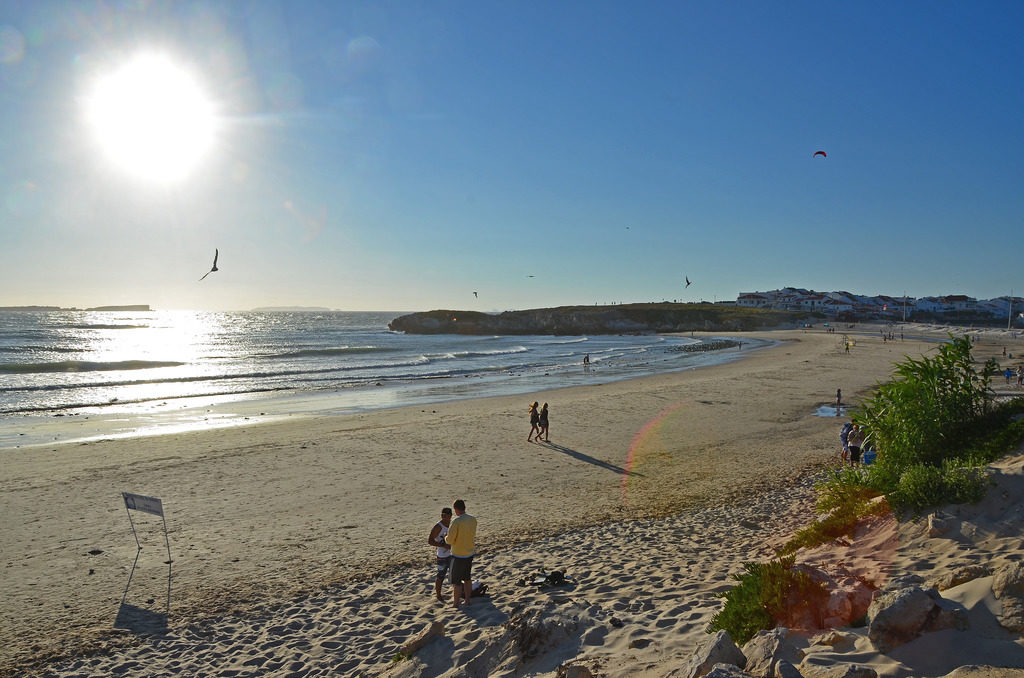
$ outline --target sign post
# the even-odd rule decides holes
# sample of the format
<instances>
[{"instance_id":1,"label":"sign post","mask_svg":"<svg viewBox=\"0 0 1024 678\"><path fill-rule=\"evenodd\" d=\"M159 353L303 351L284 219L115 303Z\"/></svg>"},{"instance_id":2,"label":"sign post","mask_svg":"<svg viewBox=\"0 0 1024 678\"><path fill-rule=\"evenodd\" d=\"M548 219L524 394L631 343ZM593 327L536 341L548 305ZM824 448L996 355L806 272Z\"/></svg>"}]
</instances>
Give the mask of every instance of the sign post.
<instances>
[{"instance_id":1,"label":"sign post","mask_svg":"<svg viewBox=\"0 0 1024 678\"><path fill-rule=\"evenodd\" d=\"M169 612L170 600L171 570L171 557L169 545L169 539L161 499L133 493L122 492L123 499L138 549L122 599L122 605L124 605L136 566L143 547L141 546L132 516L132 510L140 511L154 515L160 516L163 522L163 527L167 552L168 578L167 608Z\"/></svg>"}]
</instances>

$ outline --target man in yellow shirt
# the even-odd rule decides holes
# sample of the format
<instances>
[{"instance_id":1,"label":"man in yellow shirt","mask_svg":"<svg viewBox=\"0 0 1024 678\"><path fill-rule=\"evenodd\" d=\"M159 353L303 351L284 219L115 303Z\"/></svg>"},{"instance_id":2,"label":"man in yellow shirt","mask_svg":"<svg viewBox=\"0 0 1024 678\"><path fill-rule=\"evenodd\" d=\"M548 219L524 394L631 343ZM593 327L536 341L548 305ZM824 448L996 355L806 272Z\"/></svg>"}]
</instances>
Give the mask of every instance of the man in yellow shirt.
<instances>
[{"instance_id":1,"label":"man in yellow shirt","mask_svg":"<svg viewBox=\"0 0 1024 678\"><path fill-rule=\"evenodd\" d=\"M470 603L472 588L471 570L473 557L475 553L475 537L477 526L477 519L466 512L465 502L459 498L452 504L456 517L451 522L447 533L444 537L445 542L449 545L453 557L451 571L451 581L453 589L454 607L458 608L460 601L460 595L464 595L466 605Z\"/></svg>"}]
</instances>

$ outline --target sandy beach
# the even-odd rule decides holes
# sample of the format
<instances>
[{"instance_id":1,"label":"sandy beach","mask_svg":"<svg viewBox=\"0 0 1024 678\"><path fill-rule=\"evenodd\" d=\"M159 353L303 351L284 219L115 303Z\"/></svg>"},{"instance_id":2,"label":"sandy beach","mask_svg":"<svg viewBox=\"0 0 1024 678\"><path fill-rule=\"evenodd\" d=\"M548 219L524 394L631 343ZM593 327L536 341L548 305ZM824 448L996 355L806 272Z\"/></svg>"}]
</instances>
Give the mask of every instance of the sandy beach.
<instances>
[{"instance_id":1,"label":"sandy beach","mask_svg":"<svg viewBox=\"0 0 1024 678\"><path fill-rule=\"evenodd\" d=\"M876 326L856 327L854 347L846 354L841 336L817 328L756 334L782 343L728 364L607 384L330 417L252 417L252 425L171 435L3 450L0 501L3 577L0 604L0 675L473 675L554 675L564 662L586 659L597 676L664 676L705 638L704 628L743 562L768 558L793 530L813 520L812 476L837 463L839 418L817 415L841 387L845 402L856 405L875 383L889 379L893 362L932 351L937 344L910 336L944 337L942 328L905 326L906 340L883 341ZM480 524L474 573L490 591L466 610L453 610L432 599L433 557L425 539L441 508L462 497ZM530 661L502 655L509 622L533 614L538 605L561 624L557 642L540 643ZM944 675L951 662L1024 667L1024 644L992 630L993 644L965 658L923 657L915 675ZM908 526L895 526L904 547L887 561L895 568L960 564L960 548L935 546ZM162 498L173 564L169 566L161 519L133 512L143 550L138 550L121 496L122 491ZM977 331L976 358L1024 355L1024 339L997 330ZM388 666L402 644L438 620L446 632L413 660ZM534 400L551 404L551 443L528 443L527 405ZM994 532L989 543L969 559L1020 560L1020 537ZM565 570L574 585L542 591L516 586L516 579L541 568ZM904 659L868 660L881 675L905 675L915 659L907 652ZM951 591L962 599L987 604L985 591ZM1004 461L1005 473L1024 473L1020 457ZM123 606L122 599L136 553L140 558ZM997 378L997 392L1014 392Z\"/></svg>"}]
</instances>

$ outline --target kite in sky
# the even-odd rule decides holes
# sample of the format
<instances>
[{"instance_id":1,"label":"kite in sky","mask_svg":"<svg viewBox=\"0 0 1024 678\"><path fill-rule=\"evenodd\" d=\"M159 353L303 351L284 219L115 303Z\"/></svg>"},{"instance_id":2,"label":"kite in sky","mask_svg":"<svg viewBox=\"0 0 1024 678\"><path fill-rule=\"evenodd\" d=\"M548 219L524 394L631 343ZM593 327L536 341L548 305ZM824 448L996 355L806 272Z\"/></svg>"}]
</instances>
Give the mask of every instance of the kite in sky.
<instances>
[{"instance_id":1,"label":"kite in sky","mask_svg":"<svg viewBox=\"0 0 1024 678\"><path fill-rule=\"evenodd\" d=\"M219 270L217 266L217 261L219 254L219 250L215 248L215 255L212 268L205 274L199 280L201 281L211 273Z\"/></svg>"},{"instance_id":2,"label":"kite in sky","mask_svg":"<svg viewBox=\"0 0 1024 678\"><path fill-rule=\"evenodd\" d=\"M817 157L818 156L827 157L827 155L825 151L819 150L820 151L816 151L813 155L813 157Z\"/></svg>"}]
</instances>

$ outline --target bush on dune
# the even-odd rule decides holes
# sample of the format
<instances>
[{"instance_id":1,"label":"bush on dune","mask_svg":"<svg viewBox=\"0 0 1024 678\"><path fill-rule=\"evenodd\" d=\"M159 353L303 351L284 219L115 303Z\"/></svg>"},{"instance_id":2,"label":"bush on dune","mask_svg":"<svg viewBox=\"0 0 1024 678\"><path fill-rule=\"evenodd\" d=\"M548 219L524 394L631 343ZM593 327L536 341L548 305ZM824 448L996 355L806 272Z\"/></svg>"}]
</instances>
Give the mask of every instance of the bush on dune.
<instances>
[{"instance_id":1,"label":"bush on dune","mask_svg":"<svg viewBox=\"0 0 1024 678\"><path fill-rule=\"evenodd\" d=\"M936 356L917 360L910 358L896 365L894 381L879 386L855 415L877 451L876 462L863 471L864 479L838 478L837 483L859 482L886 496L891 506L897 510L908 509L918 513L930 506L979 501L984 493L984 475L979 467L1006 453L1024 438L1024 427L1012 422L1012 414L1024 410L1024 402L1019 399L997 406L989 383L998 370L998 364L990 359L976 369L969 339L952 337L950 342L940 346Z\"/></svg>"},{"instance_id":2,"label":"bush on dune","mask_svg":"<svg viewBox=\"0 0 1024 678\"><path fill-rule=\"evenodd\" d=\"M745 574L732 575L739 583L736 587L715 595L727 599L724 608L712 618L707 629L708 634L720 630L726 630L737 644L742 645L752 638L759 630L771 628L775 618L783 617L794 600L807 607L817 606L827 596L823 584L813 581L806 572L793 569L795 558L791 556L766 563L744 563Z\"/></svg>"},{"instance_id":3,"label":"bush on dune","mask_svg":"<svg viewBox=\"0 0 1024 678\"><path fill-rule=\"evenodd\" d=\"M999 366L991 359L976 370L969 339L952 337L950 342L941 346L935 358L910 359L896 365L894 381L880 385L855 416L878 453L874 464L863 467L834 469L815 487L818 494L816 510L826 517L797 532L780 552L781 559L764 564L745 563L746 575L735 576L740 585L719 595L727 600L722 610L714 616L706 631L727 630L741 645L759 630L771 628L786 600L811 598L817 591L804 573L793 570L794 554L800 547L813 547L853 533L858 521L867 515L887 513L891 508L919 513L929 507L950 503L973 503L982 499L987 485L984 466L1018 447L1024 440L1024 397L996 405L989 383Z\"/></svg>"}]
</instances>

